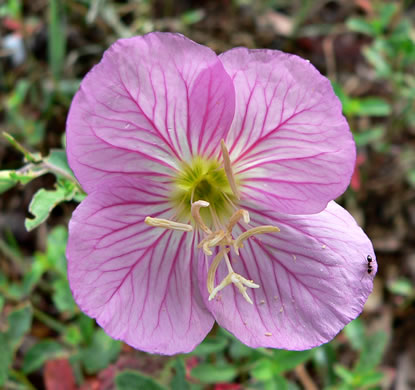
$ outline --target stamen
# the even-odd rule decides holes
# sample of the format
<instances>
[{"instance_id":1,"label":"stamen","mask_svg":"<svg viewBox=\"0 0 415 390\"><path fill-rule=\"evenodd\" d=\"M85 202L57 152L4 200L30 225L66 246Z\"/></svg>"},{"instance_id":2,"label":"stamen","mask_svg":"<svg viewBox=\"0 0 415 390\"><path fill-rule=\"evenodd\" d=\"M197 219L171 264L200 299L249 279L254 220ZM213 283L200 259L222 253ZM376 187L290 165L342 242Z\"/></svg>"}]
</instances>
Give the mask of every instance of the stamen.
<instances>
[{"instance_id":1,"label":"stamen","mask_svg":"<svg viewBox=\"0 0 415 390\"><path fill-rule=\"evenodd\" d=\"M157 227L161 227L167 229L183 231L189 232L193 231L193 227L190 225L176 222L172 221L166 219L154 218L147 216L145 219L145 223L150 226Z\"/></svg>"},{"instance_id":2,"label":"stamen","mask_svg":"<svg viewBox=\"0 0 415 390\"><path fill-rule=\"evenodd\" d=\"M250 221L250 219L249 212L245 210L241 209L239 209L232 215L229 221L229 223L227 227L227 231L230 233L231 233L234 227L239 221L242 217L243 218L245 223L249 223Z\"/></svg>"},{"instance_id":3,"label":"stamen","mask_svg":"<svg viewBox=\"0 0 415 390\"><path fill-rule=\"evenodd\" d=\"M243 296L248 303L253 304L253 303L246 291L246 286L250 288L259 288L260 286L256 284L251 280L246 279L240 275L232 271L228 274L218 286L213 289L209 296L208 300L210 301L215 298L218 292L227 286L232 283L235 284L239 291Z\"/></svg>"},{"instance_id":4,"label":"stamen","mask_svg":"<svg viewBox=\"0 0 415 390\"><path fill-rule=\"evenodd\" d=\"M224 169L230 186L232 190L232 191L237 199L240 199L239 193L236 184L231 164L229 153L226 147L224 140L222 138L221 142L221 146L224 163Z\"/></svg>"},{"instance_id":5,"label":"stamen","mask_svg":"<svg viewBox=\"0 0 415 390\"><path fill-rule=\"evenodd\" d=\"M234 248L235 252L239 255L239 248L243 247L242 242L248 238L256 234L261 234L265 233L278 232L281 230L276 226L264 225L265 226L261 226L250 229L241 234L239 237L237 237L233 243Z\"/></svg>"},{"instance_id":6,"label":"stamen","mask_svg":"<svg viewBox=\"0 0 415 390\"><path fill-rule=\"evenodd\" d=\"M203 248L203 250L208 256L212 255L212 251L208 248L213 247L217 245L225 238L226 234L222 229L221 231L215 232L211 234L200 242L198 246L198 248Z\"/></svg>"},{"instance_id":7,"label":"stamen","mask_svg":"<svg viewBox=\"0 0 415 390\"><path fill-rule=\"evenodd\" d=\"M225 253L227 253L231 250L228 248L222 248L215 257L212 262L210 266L208 271L207 282L207 287L208 291L211 295L214 289L214 282L217 269Z\"/></svg>"},{"instance_id":8,"label":"stamen","mask_svg":"<svg viewBox=\"0 0 415 390\"><path fill-rule=\"evenodd\" d=\"M191 204L191 214L195 220L195 221L204 232L208 234L211 234L212 232L206 225L203 221L200 215L200 208L203 207L208 207L210 203L202 200L199 200Z\"/></svg>"}]
</instances>

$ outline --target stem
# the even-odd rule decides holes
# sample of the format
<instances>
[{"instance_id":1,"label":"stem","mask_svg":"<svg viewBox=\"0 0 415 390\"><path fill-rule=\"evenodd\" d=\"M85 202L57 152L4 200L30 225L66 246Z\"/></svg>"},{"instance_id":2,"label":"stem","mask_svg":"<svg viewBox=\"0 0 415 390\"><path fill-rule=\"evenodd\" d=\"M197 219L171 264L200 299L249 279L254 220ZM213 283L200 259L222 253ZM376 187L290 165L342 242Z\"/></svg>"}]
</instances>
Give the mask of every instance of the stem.
<instances>
[{"instance_id":1,"label":"stem","mask_svg":"<svg viewBox=\"0 0 415 390\"><path fill-rule=\"evenodd\" d=\"M54 330L59 333L63 333L66 329L67 328L58 321L38 309L34 307L33 308L33 313L35 318L49 327L49 328Z\"/></svg>"},{"instance_id":2,"label":"stem","mask_svg":"<svg viewBox=\"0 0 415 390\"><path fill-rule=\"evenodd\" d=\"M4 240L0 238L0 252L2 252L5 256L11 260L13 264L16 264L21 272L23 273L24 271L27 267L25 263L24 264L24 259L11 249Z\"/></svg>"}]
</instances>

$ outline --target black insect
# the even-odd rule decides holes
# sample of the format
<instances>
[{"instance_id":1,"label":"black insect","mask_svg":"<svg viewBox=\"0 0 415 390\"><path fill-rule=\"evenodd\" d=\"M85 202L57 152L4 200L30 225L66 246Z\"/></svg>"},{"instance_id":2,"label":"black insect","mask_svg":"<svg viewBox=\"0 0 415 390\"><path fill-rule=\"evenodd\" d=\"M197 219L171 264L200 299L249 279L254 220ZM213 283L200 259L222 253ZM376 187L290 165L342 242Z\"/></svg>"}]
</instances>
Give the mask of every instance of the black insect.
<instances>
[{"instance_id":1,"label":"black insect","mask_svg":"<svg viewBox=\"0 0 415 390\"><path fill-rule=\"evenodd\" d=\"M373 260L370 254L369 256L368 254L367 258L368 266L367 270L368 274L371 274L373 270L373 268L372 264L371 264Z\"/></svg>"}]
</instances>

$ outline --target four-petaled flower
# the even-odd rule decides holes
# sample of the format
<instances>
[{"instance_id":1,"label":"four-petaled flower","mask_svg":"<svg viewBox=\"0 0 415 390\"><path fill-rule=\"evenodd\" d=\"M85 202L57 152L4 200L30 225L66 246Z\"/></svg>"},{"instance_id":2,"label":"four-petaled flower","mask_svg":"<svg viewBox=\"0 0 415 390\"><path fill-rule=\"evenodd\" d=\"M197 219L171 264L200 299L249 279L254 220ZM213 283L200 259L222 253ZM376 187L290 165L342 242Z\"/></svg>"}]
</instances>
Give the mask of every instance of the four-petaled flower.
<instances>
[{"instance_id":1,"label":"four-petaled flower","mask_svg":"<svg viewBox=\"0 0 415 390\"><path fill-rule=\"evenodd\" d=\"M377 266L374 259L374 273L367 274L367 254L375 258L371 243L350 215L332 200L344 192L354 169L355 146L339 102L328 81L308 61L278 51L237 48L220 55L178 34L151 33L145 36L119 40L104 55L103 60L88 73L73 101L67 121L67 150L70 166L88 195L73 214L69 227L68 258L68 275L74 298L82 310L98 322L108 334L144 351L165 354L188 352L201 342L216 321L247 345L300 350L317 346L332 339L344 325L359 315L372 288Z\"/></svg>"}]
</instances>

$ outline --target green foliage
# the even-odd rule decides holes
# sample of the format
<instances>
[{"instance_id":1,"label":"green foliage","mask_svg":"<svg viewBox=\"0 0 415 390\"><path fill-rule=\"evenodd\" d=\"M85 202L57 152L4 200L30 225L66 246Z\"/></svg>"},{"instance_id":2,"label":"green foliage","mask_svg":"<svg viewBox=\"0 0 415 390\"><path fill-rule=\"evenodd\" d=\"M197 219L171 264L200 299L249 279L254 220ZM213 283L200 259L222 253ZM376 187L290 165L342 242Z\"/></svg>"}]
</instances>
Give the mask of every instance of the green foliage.
<instances>
[{"instance_id":1,"label":"green foliage","mask_svg":"<svg viewBox=\"0 0 415 390\"><path fill-rule=\"evenodd\" d=\"M84 195L68 164L65 151L58 149L52 149L47 157L43 157L38 153L32 153L8 133L3 133L4 136L16 150L22 153L27 164L18 170L6 170L0 171L0 193L7 191L15 185L19 183L24 185L36 178L47 173L53 173L56 177L57 181L53 190L39 189L33 197L29 207L29 211L34 217L25 219L25 226L28 231L35 229L48 218L52 210L59 204L66 201L74 200L79 202L83 199Z\"/></svg>"},{"instance_id":2,"label":"green foliage","mask_svg":"<svg viewBox=\"0 0 415 390\"><path fill-rule=\"evenodd\" d=\"M25 226L28 231L32 230L37 227L46 220L53 209L55 207L60 203L64 201L73 200L77 190L74 183L66 182L58 183L55 190L46 190L42 188L36 192L29 206L29 211L35 218L26 218L25 222Z\"/></svg>"},{"instance_id":3,"label":"green foliage","mask_svg":"<svg viewBox=\"0 0 415 390\"><path fill-rule=\"evenodd\" d=\"M121 343L107 336L103 330L99 329L93 334L92 341L89 345L81 350L81 359L87 373L92 374L104 369L107 365L118 357L121 347Z\"/></svg>"},{"instance_id":4,"label":"green foliage","mask_svg":"<svg viewBox=\"0 0 415 390\"><path fill-rule=\"evenodd\" d=\"M32 146L40 143L44 137L45 131L45 122L37 119L31 115L25 115L24 108L24 103L26 100L31 87L29 80L25 79L21 79L16 84L15 88L6 100L5 105L7 109L7 120L12 128L14 129L15 133L20 139L24 139L26 143Z\"/></svg>"},{"instance_id":5,"label":"green foliage","mask_svg":"<svg viewBox=\"0 0 415 390\"><path fill-rule=\"evenodd\" d=\"M383 332L378 332L367 334L360 319L356 319L349 324L345 329L345 333L350 341L353 348L359 351L359 356L353 368L349 369L339 364L334 364L334 369L335 373L341 381L341 387L346 389L363 388L370 386L378 385L383 378L383 373L379 372L376 368L380 362L384 354L387 341L387 335Z\"/></svg>"},{"instance_id":6,"label":"green foliage","mask_svg":"<svg viewBox=\"0 0 415 390\"><path fill-rule=\"evenodd\" d=\"M175 372L175 373L171 381L170 386L172 390L189 390L189 384L186 380L186 375L184 363L182 358L179 357L175 359L173 367Z\"/></svg>"},{"instance_id":7,"label":"green foliage","mask_svg":"<svg viewBox=\"0 0 415 390\"><path fill-rule=\"evenodd\" d=\"M415 102L415 94L414 90L415 80L415 76L413 70L415 67L415 40L412 31L412 23L404 16L396 20L397 15L404 11L400 8L404 4L388 3L382 3L375 9L376 13L369 19L365 19L353 17L347 21L347 26L352 30L372 37L372 43L362 51L368 63L373 67L377 80L389 83L393 89L393 96L395 100L399 97L399 104L394 104L393 110L396 116L408 124L414 124L413 117L413 109ZM388 108L384 104L384 107L379 109L381 113L385 113Z\"/></svg>"},{"instance_id":8,"label":"green foliage","mask_svg":"<svg viewBox=\"0 0 415 390\"><path fill-rule=\"evenodd\" d=\"M59 80L62 74L65 57L66 47L66 39L65 16L63 8L64 6L64 1L60 0L49 0L49 47L48 45L49 62L51 71L55 80Z\"/></svg>"},{"instance_id":9,"label":"green foliage","mask_svg":"<svg viewBox=\"0 0 415 390\"><path fill-rule=\"evenodd\" d=\"M8 190L16 185L18 181L9 175L15 171L9 170L3 170L1 171L0 172L0 194L7 191Z\"/></svg>"},{"instance_id":10,"label":"green foliage","mask_svg":"<svg viewBox=\"0 0 415 390\"><path fill-rule=\"evenodd\" d=\"M191 354L199 356L203 356L208 355L214 353L219 353L223 352L228 344L228 342L227 338L223 337L207 337L201 344L197 346L193 352Z\"/></svg>"},{"instance_id":11,"label":"green foliage","mask_svg":"<svg viewBox=\"0 0 415 390\"><path fill-rule=\"evenodd\" d=\"M223 382L231 382L237 375L237 370L235 366L228 364L223 364L217 365L205 363L206 364L200 364L191 370L191 375L196 378L202 383L211 384Z\"/></svg>"},{"instance_id":12,"label":"green foliage","mask_svg":"<svg viewBox=\"0 0 415 390\"><path fill-rule=\"evenodd\" d=\"M333 82L333 87L335 92L341 101L342 102L343 110L344 114L349 117L360 116L368 116L377 117L388 116L391 112L391 107L389 103L382 98L374 97L356 98L352 98L346 95L339 84Z\"/></svg>"},{"instance_id":13,"label":"green foliage","mask_svg":"<svg viewBox=\"0 0 415 390\"><path fill-rule=\"evenodd\" d=\"M115 382L117 390L165 390L167 389L156 382L156 381L149 377L147 377L135 371L125 371L118 374L115 379Z\"/></svg>"},{"instance_id":14,"label":"green foliage","mask_svg":"<svg viewBox=\"0 0 415 390\"><path fill-rule=\"evenodd\" d=\"M22 4L21 0L6 0L3 5L2 3L0 6L0 17L5 16L6 16L18 19L21 17L22 5Z\"/></svg>"},{"instance_id":15,"label":"green foliage","mask_svg":"<svg viewBox=\"0 0 415 390\"><path fill-rule=\"evenodd\" d=\"M12 362L13 354L12 354L10 346L7 340L7 336L3 333L0 332L0 386L3 386L6 381L8 377L8 374L9 368Z\"/></svg>"},{"instance_id":16,"label":"green foliage","mask_svg":"<svg viewBox=\"0 0 415 390\"><path fill-rule=\"evenodd\" d=\"M22 371L26 374L30 373L38 369L49 359L59 356L63 348L59 343L52 340L42 340L31 347L25 354L22 369Z\"/></svg>"},{"instance_id":17,"label":"green foliage","mask_svg":"<svg viewBox=\"0 0 415 390\"><path fill-rule=\"evenodd\" d=\"M8 376L9 369L16 351L20 345L25 334L30 330L32 322L32 309L29 304L25 304L18 307L11 311L7 316L7 326L5 330L0 332L0 386L4 385L9 375Z\"/></svg>"},{"instance_id":18,"label":"green foliage","mask_svg":"<svg viewBox=\"0 0 415 390\"><path fill-rule=\"evenodd\" d=\"M400 278L395 281L394 282L387 285L389 291L394 294L399 295L410 298L411 297L415 297L415 287L411 282L410 280L404 278Z\"/></svg>"},{"instance_id":19,"label":"green foliage","mask_svg":"<svg viewBox=\"0 0 415 390\"><path fill-rule=\"evenodd\" d=\"M8 316L8 329L5 334L7 338L8 343L12 349L16 349L20 344L22 339L26 332L28 332L31 327L32 319L32 307L28 304L26 304L12 311Z\"/></svg>"}]
</instances>

